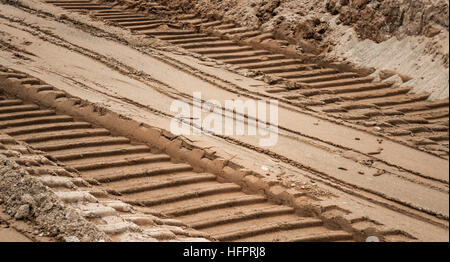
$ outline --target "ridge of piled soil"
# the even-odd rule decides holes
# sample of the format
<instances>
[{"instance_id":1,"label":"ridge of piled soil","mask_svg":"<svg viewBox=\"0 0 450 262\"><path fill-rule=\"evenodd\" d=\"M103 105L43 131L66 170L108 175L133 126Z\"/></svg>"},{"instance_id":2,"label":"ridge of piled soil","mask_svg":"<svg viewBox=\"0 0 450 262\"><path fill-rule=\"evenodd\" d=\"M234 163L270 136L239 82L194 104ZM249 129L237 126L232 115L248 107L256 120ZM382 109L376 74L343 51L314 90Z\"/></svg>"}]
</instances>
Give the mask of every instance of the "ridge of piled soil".
<instances>
[{"instance_id":1,"label":"ridge of piled soil","mask_svg":"<svg viewBox=\"0 0 450 262\"><path fill-rule=\"evenodd\" d=\"M91 223L81 217L79 213L63 204L51 189L44 185L39 181L28 174L28 172L2 154L0 154L0 203L5 213L18 220L22 220L29 221L34 224L37 231L60 240L69 241L77 240L78 241L104 241L110 239L104 233L100 231Z\"/></svg>"}]
</instances>

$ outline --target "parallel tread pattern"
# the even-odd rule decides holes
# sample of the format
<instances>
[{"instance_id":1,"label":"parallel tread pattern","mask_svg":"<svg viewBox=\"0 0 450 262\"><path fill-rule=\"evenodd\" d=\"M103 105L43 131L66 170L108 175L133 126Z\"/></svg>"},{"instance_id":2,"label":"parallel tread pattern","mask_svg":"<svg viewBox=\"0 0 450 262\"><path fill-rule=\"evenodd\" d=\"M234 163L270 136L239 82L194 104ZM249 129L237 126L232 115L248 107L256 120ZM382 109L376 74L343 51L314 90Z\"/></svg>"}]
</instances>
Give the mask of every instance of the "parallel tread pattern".
<instances>
[{"instance_id":1,"label":"parallel tread pattern","mask_svg":"<svg viewBox=\"0 0 450 262\"><path fill-rule=\"evenodd\" d=\"M31 104L23 104L21 100L0 97L0 124L2 131L19 140L29 143L32 147L43 151L53 158L76 170L89 181L95 180L109 193L116 196L124 202L134 205L139 208L147 208L151 210L157 210L166 216L177 218L194 228L198 228L207 233L213 232L218 240L241 240L250 236L256 237L256 241L269 232L280 232L292 238L299 237L295 234L290 234L289 228L311 227L311 233L317 227L322 231L330 231L331 241L334 234L346 235L344 231L332 231L323 227L321 220L310 218L303 218L296 215L292 208L273 204L261 195L250 195L243 193L239 185L232 183L219 183L215 175L207 173L196 173L189 164L173 164L167 154L153 154L151 148L142 144L134 144L128 138L112 136L108 130L94 126L89 123L77 121L70 116L57 114L50 110L42 110L39 106ZM243 222L253 226L246 231L233 232L236 224L242 225ZM300 237L315 239L309 233ZM348 234L345 240L353 240L352 235ZM202 216L201 220L194 220L198 216ZM217 226L224 227L217 232ZM304 221L315 221L309 223Z\"/></svg>"}]
</instances>

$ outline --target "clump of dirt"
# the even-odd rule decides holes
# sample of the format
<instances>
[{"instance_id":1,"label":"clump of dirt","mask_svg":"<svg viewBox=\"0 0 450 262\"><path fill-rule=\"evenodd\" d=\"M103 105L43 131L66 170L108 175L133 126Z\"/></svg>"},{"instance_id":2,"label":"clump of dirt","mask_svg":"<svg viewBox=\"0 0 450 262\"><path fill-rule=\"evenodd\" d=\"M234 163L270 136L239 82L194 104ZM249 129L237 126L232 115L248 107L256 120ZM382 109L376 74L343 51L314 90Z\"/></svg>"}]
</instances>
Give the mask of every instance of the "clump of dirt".
<instances>
[{"instance_id":1,"label":"clump of dirt","mask_svg":"<svg viewBox=\"0 0 450 262\"><path fill-rule=\"evenodd\" d=\"M110 238L93 224L86 220L77 212L71 208L66 206L62 201L57 198L53 191L31 176L23 169L14 162L0 154L0 204L6 214L18 220L31 221L35 226L36 230L49 236L64 241L84 241L88 242L97 241L106 241Z\"/></svg>"}]
</instances>

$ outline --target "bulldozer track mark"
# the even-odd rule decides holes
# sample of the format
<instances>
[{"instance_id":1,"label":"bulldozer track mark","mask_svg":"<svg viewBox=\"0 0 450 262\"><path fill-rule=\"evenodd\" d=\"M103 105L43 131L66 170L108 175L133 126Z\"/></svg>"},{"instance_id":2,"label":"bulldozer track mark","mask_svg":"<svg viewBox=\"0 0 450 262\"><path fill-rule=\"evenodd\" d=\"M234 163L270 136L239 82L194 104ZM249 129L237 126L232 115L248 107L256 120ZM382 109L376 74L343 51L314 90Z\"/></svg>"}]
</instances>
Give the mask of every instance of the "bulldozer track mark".
<instances>
[{"instance_id":1,"label":"bulldozer track mark","mask_svg":"<svg viewBox=\"0 0 450 262\"><path fill-rule=\"evenodd\" d=\"M305 63L298 59L289 58L283 54L245 44L255 40L261 42L267 39L273 39L273 35L238 26L234 24L220 21L211 21L192 14L179 15L168 19L162 19L158 16L158 12L165 14L167 10L156 2L151 3L158 8L153 10L156 14L152 16L142 13L137 13L107 5L101 5L88 1L45 1L71 11L88 12L93 16L145 35L155 37L191 51L238 67L242 69L249 69L279 78L301 87L284 87L266 90L267 94L310 109L366 128L377 127L377 131L410 145L441 157L448 159L449 148L448 141L448 132L437 133L432 128L424 130L417 138L415 134L404 129L402 124L389 122L390 117L398 119L408 118L406 111L414 110L416 104L422 105L425 109L416 111L416 119L421 119L424 126L432 125L436 122L448 126L448 121L444 120L429 120L429 114L443 112L448 115L448 100L428 101L429 94L412 94L409 87L400 88L391 83L383 83L375 81L370 77L352 72L347 72L328 67L324 65ZM179 29L173 26L173 21L181 23L184 28ZM169 29L159 29L164 25ZM396 128L397 132L390 131Z\"/></svg>"},{"instance_id":2,"label":"bulldozer track mark","mask_svg":"<svg viewBox=\"0 0 450 262\"><path fill-rule=\"evenodd\" d=\"M100 186L123 201L141 208L156 210L167 216L177 218L194 228L198 228L207 233L218 225L224 229L214 230L214 235L218 240L237 241L250 237L257 242L259 238L266 240L265 234L280 232L292 239L302 238L312 240L353 240L352 234L339 230L326 229L320 219L303 218L293 213L293 209L285 206L273 204L265 197L258 195L250 195L243 192L240 186L232 183L219 183L215 175L207 173L196 173L190 165L172 163L168 155L151 153L150 146L133 144L128 138L112 136L108 130L94 127L87 122L75 122L71 116L58 114L50 110L41 110L39 106L32 104L23 104L19 99L9 99L2 97L0 101L0 124L2 131L21 141L25 142L34 148L41 150L66 166L77 170L84 178L97 180ZM250 225L256 229L249 228L242 232L235 232L236 223ZM11 120L10 116L21 112L22 118ZM320 238L316 238L315 233L329 233L329 238L324 235ZM199 223L195 218L201 214L203 223ZM217 213L223 214L221 218L217 218ZM237 208L243 211L236 213ZM305 230L304 235L300 229Z\"/></svg>"}]
</instances>

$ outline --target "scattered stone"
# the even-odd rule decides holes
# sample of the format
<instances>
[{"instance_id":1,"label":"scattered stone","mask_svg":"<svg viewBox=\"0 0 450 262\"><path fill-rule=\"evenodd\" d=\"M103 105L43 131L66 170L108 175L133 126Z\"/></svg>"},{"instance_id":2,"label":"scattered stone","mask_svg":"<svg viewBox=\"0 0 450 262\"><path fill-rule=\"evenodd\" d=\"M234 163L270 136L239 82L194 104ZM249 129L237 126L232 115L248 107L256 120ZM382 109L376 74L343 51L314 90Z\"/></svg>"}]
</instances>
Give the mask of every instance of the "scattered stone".
<instances>
[{"instance_id":1,"label":"scattered stone","mask_svg":"<svg viewBox=\"0 0 450 262\"><path fill-rule=\"evenodd\" d=\"M369 155L375 155L380 154L383 150L384 149L379 147L376 151L368 152Z\"/></svg>"},{"instance_id":2,"label":"scattered stone","mask_svg":"<svg viewBox=\"0 0 450 262\"><path fill-rule=\"evenodd\" d=\"M67 236L69 237L65 237L64 240L66 242L80 242L79 238L75 236Z\"/></svg>"},{"instance_id":3,"label":"scattered stone","mask_svg":"<svg viewBox=\"0 0 450 262\"><path fill-rule=\"evenodd\" d=\"M14 216L15 219L20 220L25 218L29 216L30 214L30 206L27 204L23 204L25 205L21 205Z\"/></svg>"},{"instance_id":4,"label":"scattered stone","mask_svg":"<svg viewBox=\"0 0 450 262\"><path fill-rule=\"evenodd\" d=\"M425 27L425 35L430 38L435 36L439 34L442 30L438 26L433 24L430 24Z\"/></svg>"},{"instance_id":5,"label":"scattered stone","mask_svg":"<svg viewBox=\"0 0 450 262\"><path fill-rule=\"evenodd\" d=\"M377 177L382 175L386 173L386 171L382 170L378 170L377 173L373 174L374 177Z\"/></svg>"}]
</instances>

